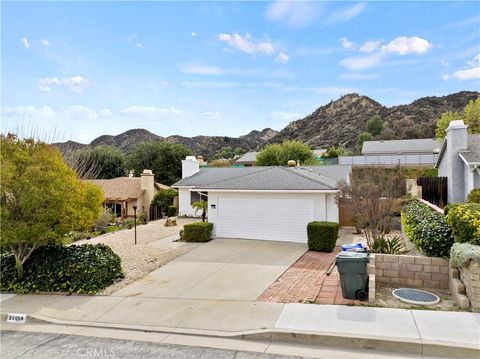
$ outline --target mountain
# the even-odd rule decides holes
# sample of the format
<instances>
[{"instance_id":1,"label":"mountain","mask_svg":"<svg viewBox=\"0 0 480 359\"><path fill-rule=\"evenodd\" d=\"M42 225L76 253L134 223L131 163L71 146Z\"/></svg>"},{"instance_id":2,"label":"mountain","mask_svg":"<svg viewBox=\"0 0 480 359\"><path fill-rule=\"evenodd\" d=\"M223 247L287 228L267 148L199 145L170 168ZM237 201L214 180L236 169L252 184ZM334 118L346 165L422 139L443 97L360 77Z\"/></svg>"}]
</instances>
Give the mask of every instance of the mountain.
<instances>
[{"instance_id":1,"label":"mountain","mask_svg":"<svg viewBox=\"0 0 480 359\"><path fill-rule=\"evenodd\" d=\"M213 136L204 136L186 137L178 135L162 137L143 129L132 129L116 136L106 135L97 138L87 145L72 141L54 144L63 151L71 151L87 146L107 145L116 147L127 153L138 143L144 141L158 140L183 144L195 154L208 157L214 154L223 147L241 148L246 151L258 149L268 143L276 143L296 139L307 143L313 147L328 147L336 144L354 151L358 135L365 129L366 122L374 115L379 115L385 123L385 129L375 138L380 139L433 138L436 121L444 111L456 111L461 112L467 103L479 96L480 92L464 91L441 97L424 97L406 105L387 107L368 97L357 94L349 94L318 108L311 114L301 119L292 122L279 132L269 128L260 131L254 130L247 134L239 137Z\"/></svg>"},{"instance_id":2,"label":"mountain","mask_svg":"<svg viewBox=\"0 0 480 359\"><path fill-rule=\"evenodd\" d=\"M231 147L234 149L239 147L246 151L260 147L275 136L278 132L270 128L267 128L261 131L252 131L248 134L237 138L224 136L203 136L187 137L176 135L166 137L162 137L152 133L144 129L132 129L115 136L109 135L104 135L96 138L89 145L71 141L53 144L63 152L68 152L77 150L88 146L93 147L102 145L116 147L127 153L133 149L140 142L157 140L183 144L195 154L201 154L207 157L211 156L224 147Z\"/></svg>"},{"instance_id":3,"label":"mountain","mask_svg":"<svg viewBox=\"0 0 480 359\"><path fill-rule=\"evenodd\" d=\"M368 97L357 94L346 95L324 106L320 107L311 114L302 119L290 123L276 136L269 141L277 143L282 141L295 139L303 141L314 147L326 147L337 145L351 149L355 148L357 137L364 130L367 120L374 115L379 115L385 123L386 127L378 137L380 139L433 138L436 121L444 111L456 111L461 112L469 101L478 97L480 92L464 91L441 97L427 97L416 100L410 104L390 107L386 107Z\"/></svg>"}]
</instances>

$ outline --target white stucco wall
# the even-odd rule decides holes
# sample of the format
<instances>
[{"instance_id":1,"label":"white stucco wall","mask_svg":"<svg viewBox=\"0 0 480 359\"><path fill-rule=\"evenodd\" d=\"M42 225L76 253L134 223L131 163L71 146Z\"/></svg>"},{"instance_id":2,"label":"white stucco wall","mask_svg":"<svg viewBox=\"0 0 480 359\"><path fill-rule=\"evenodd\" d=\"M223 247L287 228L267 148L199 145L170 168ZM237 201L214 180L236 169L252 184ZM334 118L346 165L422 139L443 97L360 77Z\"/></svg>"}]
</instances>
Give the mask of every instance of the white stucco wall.
<instances>
[{"instance_id":1,"label":"white stucco wall","mask_svg":"<svg viewBox=\"0 0 480 359\"><path fill-rule=\"evenodd\" d=\"M188 188L179 188L178 190L179 204L179 216L187 216L191 217L200 215L197 213L195 213L195 211L192 207L190 201L190 189Z\"/></svg>"}]
</instances>

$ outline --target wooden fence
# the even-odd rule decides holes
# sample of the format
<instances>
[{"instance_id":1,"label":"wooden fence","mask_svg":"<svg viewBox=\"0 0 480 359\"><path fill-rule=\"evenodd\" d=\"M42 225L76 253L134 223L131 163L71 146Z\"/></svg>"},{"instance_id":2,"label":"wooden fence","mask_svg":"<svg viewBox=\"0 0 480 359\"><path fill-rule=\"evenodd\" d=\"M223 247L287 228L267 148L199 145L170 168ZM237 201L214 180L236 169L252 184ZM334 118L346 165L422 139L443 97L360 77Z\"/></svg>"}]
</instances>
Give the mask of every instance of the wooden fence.
<instances>
[{"instance_id":1,"label":"wooden fence","mask_svg":"<svg viewBox=\"0 0 480 359\"><path fill-rule=\"evenodd\" d=\"M417 177L417 185L422 187L422 199L442 208L447 204L447 177Z\"/></svg>"}]
</instances>

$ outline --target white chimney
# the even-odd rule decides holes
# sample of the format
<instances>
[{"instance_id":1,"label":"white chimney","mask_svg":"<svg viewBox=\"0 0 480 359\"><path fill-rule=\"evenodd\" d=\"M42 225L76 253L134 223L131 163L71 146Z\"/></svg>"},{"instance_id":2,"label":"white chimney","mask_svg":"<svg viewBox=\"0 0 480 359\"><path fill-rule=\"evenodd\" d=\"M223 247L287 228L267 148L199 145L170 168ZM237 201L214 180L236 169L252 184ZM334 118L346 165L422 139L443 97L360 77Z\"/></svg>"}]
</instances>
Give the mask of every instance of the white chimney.
<instances>
[{"instance_id":1,"label":"white chimney","mask_svg":"<svg viewBox=\"0 0 480 359\"><path fill-rule=\"evenodd\" d=\"M182 160L182 179L193 175L199 171L200 164L195 157L196 156L187 156L185 160Z\"/></svg>"},{"instance_id":2,"label":"white chimney","mask_svg":"<svg viewBox=\"0 0 480 359\"><path fill-rule=\"evenodd\" d=\"M464 188L465 184L464 179L464 169L462 161L459 155L459 152L467 149L468 143L467 124L466 126L462 120L455 120L450 122L449 126L446 130L446 150L444 154L447 166L447 173L448 179L447 183L448 193L448 203L461 202L465 201L464 194Z\"/></svg>"}]
</instances>

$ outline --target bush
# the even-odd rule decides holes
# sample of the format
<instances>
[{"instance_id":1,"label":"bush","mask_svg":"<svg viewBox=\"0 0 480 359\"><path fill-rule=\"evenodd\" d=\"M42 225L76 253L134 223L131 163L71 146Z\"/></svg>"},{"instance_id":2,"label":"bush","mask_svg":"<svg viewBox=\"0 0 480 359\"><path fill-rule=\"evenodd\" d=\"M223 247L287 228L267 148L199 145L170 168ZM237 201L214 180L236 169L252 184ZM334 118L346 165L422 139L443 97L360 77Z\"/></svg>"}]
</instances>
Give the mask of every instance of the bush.
<instances>
[{"instance_id":1,"label":"bush","mask_svg":"<svg viewBox=\"0 0 480 359\"><path fill-rule=\"evenodd\" d=\"M370 253L393 254L400 255L407 254L409 251L405 246L404 242L402 237L398 236L394 236L390 238L381 236L382 237L378 237L374 240L372 248L370 248Z\"/></svg>"},{"instance_id":2,"label":"bush","mask_svg":"<svg viewBox=\"0 0 480 359\"><path fill-rule=\"evenodd\" d=\"M122 223L122 227L124 228L131 229L133 228L135 223L134 219L129 219L131 218L127 219Z\"/></svg>"},{"instance_id":3,"label":"bush","mask_svg":"<svg viewBox=\"0 0 480 359\"><path fill-rule=\"evenodd\" d=\"M111 209L109 208L105 208L101 213L99 217L95 220L95 227L96 229L100 229L108 227L110 223L114 222L116 218Z\"/></svg>"},{"instance_id":4,"label":"bush","mask_svg":"<svg viewBox=\"0 0 480 359\"><path fill-rule=\"evenodd\" d=\"M187 242L206 242L210 241L213 228L213 224L206 222L194 222L196 223L185 224L183 231L183 239Z\"/></svg>"},{"instance_id":5,"label":"bush","mask_svg":"<svg viewBox=\"0 0 480 359\"><path fill-rule=\"evenodd\" d=\"M14 256L10 254L3 255L0 262L0 291L13 291L18 293L41 292L62 292L84 294L93 294L100 290L109 286L124 277L121 267L120 257L113 252L110 247L102 244L86 244L69 246L49 245L43 246L36 249L25 263L23 276L19 277L15 264Z\"/></svg>"},{"instance_id":6,"label":"bush","mask_svg":"<svg viewBox=\"0 0 480 359\"><path fill-rule=\"evenodd\" d=\"M449 206L447 214L447 222L451 229L454 238L456 242L468 242L475 245L480 245L480 204L474 203L468 203L466 204L458 204Z\"/></svg>"},{"instance_id":7,"label":"bush","mask_svg":"<svg viewBox=\"0 0 480 359\"><path fill-rule=\"evenodd\" d=\"M467 267L471 261L478 263L480 263L480 246L467 243L455 243L451 249L451 253L450 257L453 264L457 267Z\"/></svg>"},{"instance_id":8,"label":"bush","mask_svg":"<svg viewBox=\"0 0 480 359\"><path fill-rule=\"evenodd\" d=\"M167 213L166 212L167 216L168 217L172 217L177 215L177 207L175 206L168 206Z\"/></svg>"},{"instance_id":9,"label":"bush","mask_svg":"<svg viewBox=\"0 0 480 359\"><path fill-rule=\"evenodd\" d=\"M480 188L475 188L477 189L473 189L469 194L467 200L468 203L476 203L480 204Z\"/></svg>"},{"instance_id":10,"label":"bush","mask_svg":"<svg viewBox=\"0 0 480 359\"><path fill-rule=\"evenodd\" d=\"M417 249L421 250L426 256L443 257L448 257L450 253L450 249L453 243L453 239L451 231L447 223L445 215L434 210L423 203L416 199L411 199L404 207L402 211L402 225L405 233L415 245Z\"/></svg>"},{"instance_id":11,"label":"bush","mask_svg":"<svg viewBox=\"0 0 480 359\"><path fill-rule=\"evenodd\" d=\"M340 225L334 222L324 222L314 221L307 224L308 246L310 250L326 252L331 252L334 250L337 238Z\"/></svg>"}]
</instances>

